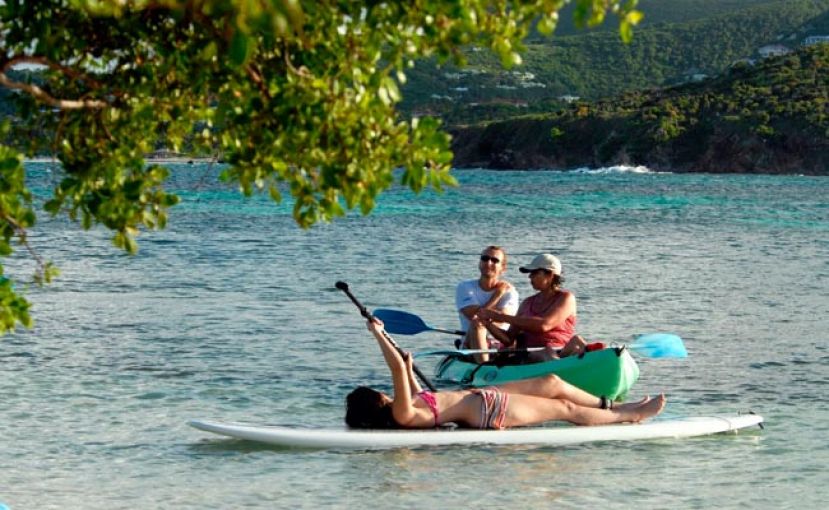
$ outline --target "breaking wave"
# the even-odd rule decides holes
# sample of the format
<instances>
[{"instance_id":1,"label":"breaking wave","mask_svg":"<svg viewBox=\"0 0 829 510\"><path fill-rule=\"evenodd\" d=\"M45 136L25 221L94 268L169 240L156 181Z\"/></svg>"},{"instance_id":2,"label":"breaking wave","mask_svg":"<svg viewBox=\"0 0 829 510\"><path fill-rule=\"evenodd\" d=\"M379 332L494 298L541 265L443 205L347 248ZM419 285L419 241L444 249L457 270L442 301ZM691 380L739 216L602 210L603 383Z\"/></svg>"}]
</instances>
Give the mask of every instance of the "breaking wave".
<instances>
[{"instance_id":1,"label":"breaking wave","mask_svg":"<svg viewBox=\"0 0 829 510\"><path fill-rule=\"evenodd\" d=\"M593 168L583 167L570 170L572 173L595 174L631 173L645 174L646 173L664 173L662 172L655 172L644 166L615 165L617 166L602 167L600 168Z\"/></svg>"}]
</instances>

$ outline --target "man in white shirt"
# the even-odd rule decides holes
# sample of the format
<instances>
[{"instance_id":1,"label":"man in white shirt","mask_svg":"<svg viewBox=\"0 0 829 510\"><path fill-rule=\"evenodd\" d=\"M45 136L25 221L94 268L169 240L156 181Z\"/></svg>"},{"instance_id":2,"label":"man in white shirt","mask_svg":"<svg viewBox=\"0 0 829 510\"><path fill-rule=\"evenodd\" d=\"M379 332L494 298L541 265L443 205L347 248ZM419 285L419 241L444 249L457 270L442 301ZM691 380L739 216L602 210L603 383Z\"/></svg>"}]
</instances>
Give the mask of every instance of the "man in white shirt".
<instances>
[{"instance_id":1,"label":"man in white shirt","mask_svg":"<svg viewBox=\"0 0 829 510\"><path fill-rule=\"evenodd\" d=\"M507 314L514 315L518 309L519 301L518 291L508 281L500 279L507 267L507 257L505 252L500 246L489 246L481 252L479 264L480 277L477 279L461 281L456 288L456 306L458 310L461 324L461 329L467 332L463 346L472 349L487 349L491 346L496 347L500 345L484 331L470 326L470 321L481 308L488 308ZM494 323L490 326L504 329L508 325L501 323ZM485 354L476 358L483 361L489 358Z\"/></svg>"}]
</instances>

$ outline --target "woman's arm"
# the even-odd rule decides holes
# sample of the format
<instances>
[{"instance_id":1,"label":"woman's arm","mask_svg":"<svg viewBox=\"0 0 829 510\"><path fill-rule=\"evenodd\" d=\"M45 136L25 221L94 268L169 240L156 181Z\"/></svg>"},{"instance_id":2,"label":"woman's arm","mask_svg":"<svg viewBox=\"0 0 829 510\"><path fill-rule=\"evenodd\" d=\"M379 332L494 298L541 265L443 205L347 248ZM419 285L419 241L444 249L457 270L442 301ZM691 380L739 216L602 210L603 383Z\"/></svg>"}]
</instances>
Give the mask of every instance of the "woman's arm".
<instances>
[{"instance_id":1,"label":"woman's arm","mask_svg":"<svg viewBox=\"0 0 829 510\"><path fill-rule=\"evenodd\" d=\"M411 390L411 394L415 395L421 392L422 388L415 377L414 370L413 357L410 352L406 352L403 358L405 363L409 381L409 385Z\"/></svg>"},{"instance_id":2,"label":"woman's arm","mask_svg":"<svg viewBox=\"0 0 829 510\"><path fill-rule=\"evenodd\" d=\"M472 318L474 324L479 324L483 326L493 338L497 339L506 347L510 347L514 346L516 340L522 330L516 326L510 325L505 329L497 325L496 322L503 323L507 321L499 321L487 318L490 315L497 315L500 317L514 317L510 314L506 314L501 312L496 312L492 311L491 313L481 313ZM520 315L525 303L521 303L516 313Z\"/></svg>"},{"instance_id":3,"label":"woman's arm","mask_svg":"<svg viewBox=\"0 0 829 510\"><path fill-rule=\"evenodd\" d=\"M367 321L367 326L374 336L380 347L387 365L391 372L394 391L392 407L392 413L396 422L404 426L410 423L416 415L413 404L412 391L410 381L414 379L409 368L401 355L397 350L386 338L382 322L377 319Z\"/></svg>"},{"instance_id":4,"label":"woman's arm","mask_svg":"<svg viewBox=\"0 0 829 510\"><path fill-rule=\"evenodd\" d=\"M492 321L480 319L477 315L473 320L472 324L478 323L484 326L489 334L489 335L498 340L505 346L512 346L520 330L517 328L510 327L506 330L496 325Z\"/></svg>"},{"instance_id":5,"label":"woman's arm","mask_svg":"<svg viewBox=\"0 0 829 510\"><path fill-rule=\"evenodd\" d=\"M480 314L477 318L484 326L494 338L498 339L504 346L509 347L514 346L516 340L523 330L517 325L511 324L510 321L503 321L499 319L491 319L490 316L507 317L513 317L521 315L527 301L525 300L518 308L515 315L502 313L503 312L489 311L486 313ZM507 323L507 328L503 329L495 324L494 322Z\"/></svg>"},{"instance_id":6,"label":"woman's arm","mask_svg":"<svg viewBox=\"0 0 829 510\"><path fill-rule=\"evenodd\" d=\"M516 329L537 332L546 332L562 324L567 318L576 313L576 300L574 295L569 292L564 292L562 296L548 309L544 315L539 317L521 316L520 310L525 307L526 300L522 304L518 314L514 316L505 314L491 310L481 310L478 315L481 319L497 322L505 322L510 324L509 332L511 332Z\"/></svg>"}]
</instances>

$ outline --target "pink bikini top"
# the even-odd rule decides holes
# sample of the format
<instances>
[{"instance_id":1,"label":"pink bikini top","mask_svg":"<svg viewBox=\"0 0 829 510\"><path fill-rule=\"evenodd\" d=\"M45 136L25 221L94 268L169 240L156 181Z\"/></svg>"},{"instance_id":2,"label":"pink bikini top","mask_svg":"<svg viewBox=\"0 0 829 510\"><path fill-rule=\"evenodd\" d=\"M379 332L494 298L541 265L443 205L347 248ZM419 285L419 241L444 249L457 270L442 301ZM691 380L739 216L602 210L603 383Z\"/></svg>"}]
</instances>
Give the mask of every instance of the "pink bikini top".
<instances>
[{"instance_id":1,"label":"pink bikini top","mask_svg":"<svg viewBox=\"0 0 829 510\"><path fill-rule=\"evenodd\" d=\"M435 395L429 391L425 390L418 393L417 396L425 403L432 413L434 418L434 425L436 428L439 424L439 414L437 406L436 399Z\"/></svg>"}]
</instances>

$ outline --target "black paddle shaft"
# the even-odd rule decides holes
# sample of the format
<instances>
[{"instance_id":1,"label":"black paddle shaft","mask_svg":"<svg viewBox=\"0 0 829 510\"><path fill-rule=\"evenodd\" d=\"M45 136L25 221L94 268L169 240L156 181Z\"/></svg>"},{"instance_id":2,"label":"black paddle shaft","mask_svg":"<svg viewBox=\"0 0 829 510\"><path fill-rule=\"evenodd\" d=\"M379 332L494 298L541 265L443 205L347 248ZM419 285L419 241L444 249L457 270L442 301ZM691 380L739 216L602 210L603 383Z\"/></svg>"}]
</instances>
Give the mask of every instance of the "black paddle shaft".
<instances>
[{"instance_id":1,"label":"black paddle shaft","mask_svg":"<svg viewBox=\"0 0 829 510\"><path fill-rule=\"evenodd\" d=\"M374 320L375 318L359 300L350 292L348 284L339 280L335 285L336 288L344 292L359 310L362 316L370 320ZM433 391L437 391L435 386L433 384L420 370L417 366L413 364L413 370L418 377L429 390ZM386 340L399 352L401 356L405 356L404 352L390 335L384 330L383 334Z\"/></svg>"}]
</instances>

